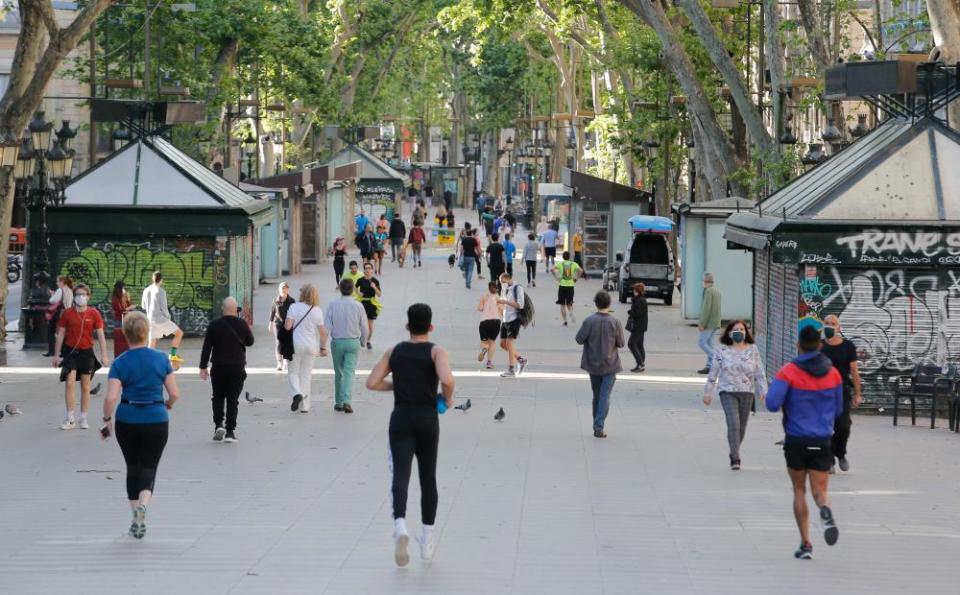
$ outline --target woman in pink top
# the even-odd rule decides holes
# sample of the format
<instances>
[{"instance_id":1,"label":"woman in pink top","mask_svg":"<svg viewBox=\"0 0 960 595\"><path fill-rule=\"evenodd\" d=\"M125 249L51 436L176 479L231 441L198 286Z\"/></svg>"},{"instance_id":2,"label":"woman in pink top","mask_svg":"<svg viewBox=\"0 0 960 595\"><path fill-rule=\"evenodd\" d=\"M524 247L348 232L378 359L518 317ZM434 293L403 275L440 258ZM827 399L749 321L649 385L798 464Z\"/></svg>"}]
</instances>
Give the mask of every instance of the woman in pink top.
<instances>
[{"instance_id":1,"label":"woman in pink top","mask_svg":"<svg viewBox=\"0 0 960 595\"><path fill-rule=\"evenodd\" d=\"M478 304L477 309L481 314L481 320L479 326L479 331L482 348L478 356L478 361L482 361L487 357L486 366L487 370L493 368L492 360L496 342L499 337L503 307L498 302L498 288L496 282L491 281L488 285L488 293L483 295Z\"/></svg>"}]
</instances>

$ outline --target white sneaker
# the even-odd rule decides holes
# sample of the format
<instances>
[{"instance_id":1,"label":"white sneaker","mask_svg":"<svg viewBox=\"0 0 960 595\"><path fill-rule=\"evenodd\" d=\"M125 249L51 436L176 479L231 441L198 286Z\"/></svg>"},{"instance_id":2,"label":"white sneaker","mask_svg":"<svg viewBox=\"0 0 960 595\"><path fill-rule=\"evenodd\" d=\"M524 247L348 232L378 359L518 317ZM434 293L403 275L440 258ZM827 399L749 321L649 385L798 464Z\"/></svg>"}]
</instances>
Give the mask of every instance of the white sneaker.
<instances>
[{"instance_id":1,"label":"white sneaker","mask_svg":"<svg viewBox=\"0 0 960 595\"><path fill-rule=\"evenodd\" d=\"M80 418L78 426L79 428L84 430L89 429L89 424L87 418Z\"/></svg>"},{"instance_id":2,"label":"white sneaker","mask_svg":"<svg viewBox=\"0 0 960 595\"><path fill-rule=\"evenodd\" d=\"M283 371L283 366L282 362L277 364L276 369L278 371Z\"/></svg>"},{"instance_id":3,"label":"white sneaker","mask_svg":"<svg viewBox=\"0 0 960 595\"><path fill-rule=\"evenodd\" d=\"M59 427L59 429L64 430L71 430L76 428L76 424L75 420L69 419L63 422Z\"/></svg>"},{"instance_id":4,"label":"white sneaker","mask_svg":"<svg viewBox=\"0 0 960 595\"><path fill-rule=\"evenodd\" d=\"M225 428L221 427L216 427L213 437L213 441L221 441L224 439L226 432Z\"/></svg>"},{"instance_id":5,"label":"white sneaker","mask_svg":"<svg viewBox=\"0 0 960 595\"><path fill-rule=\"evenodd\" d=\"M433 557L435 549L435 539L431 538L425 538L422 536L416 538L420 546L420 556L422 561L431 561Z\"/></svg>"},{"instance_id":6,"label":"white sneaker","mask_svg":"<svg viewBox=\"0 0 960 595\"><path fill-rule=\"evenodd\" d=\"M408 553L409 536L407 532L398 533L395 531L393 536L395 541L395 561L398 566L405 567L409 562L409 551Z\"/></svg>"}]
</instances>

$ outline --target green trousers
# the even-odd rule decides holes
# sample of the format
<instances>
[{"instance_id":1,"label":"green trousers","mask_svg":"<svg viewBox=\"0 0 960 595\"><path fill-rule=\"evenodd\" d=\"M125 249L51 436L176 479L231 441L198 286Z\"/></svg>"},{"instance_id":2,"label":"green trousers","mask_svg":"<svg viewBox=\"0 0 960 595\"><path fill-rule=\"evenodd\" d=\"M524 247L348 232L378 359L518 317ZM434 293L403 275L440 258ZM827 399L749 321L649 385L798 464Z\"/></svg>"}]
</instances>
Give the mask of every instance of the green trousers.
<instances>
[{"instance_id":1,"label":"green trousers","mask_svg":"<svg viewBox=\"0 0 960 595\"><path fill-rule=\"evenodd\" d=\"M355 373L360 347L359 339L350 338L332 339L331 347L335 377L335 404L350 404L353 380Z\"/></svg>"}]
</instances>

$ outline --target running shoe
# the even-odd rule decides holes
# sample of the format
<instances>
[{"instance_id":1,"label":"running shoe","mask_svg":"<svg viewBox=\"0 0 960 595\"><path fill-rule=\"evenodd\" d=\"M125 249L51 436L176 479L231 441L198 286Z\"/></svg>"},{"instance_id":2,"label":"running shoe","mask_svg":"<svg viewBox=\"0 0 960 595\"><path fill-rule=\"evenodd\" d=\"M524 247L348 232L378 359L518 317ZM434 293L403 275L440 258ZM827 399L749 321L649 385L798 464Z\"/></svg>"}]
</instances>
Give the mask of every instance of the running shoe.
<instances>
[{"instance_id":1,"label":"running shoe","mask_svg":"<svg viewBox=\"0 0 960 595\"><path fill-rule=\"evenodd\" d=\"M850 467L848 461L845 457L841 457L838 462L838 465L842 472L848 472Z\"/></svg>"},{"instance_id":2,"label":"running shoe","mask_svg":"<svg viewBox=\"0 0 960 595\"><path fill-rule=\"evenodd\" d=\"M834 464L832 464L829 470L829 474L833 475L834 474L836 473L836 465Z\"/></svg>"},{"instance_id":3,"label":"running shoe","mask_svg":"<svg viewBox=\"0 0 960 595\"><path fill-rule=\"evenodd\" d=\"M278 363L276 367L276 371L282 371L283 369L283 365L281 361L280 363Z\"/></svg>"},{"instance_id":4,"label":"running shoe","mask_svg":"<svg viewBox=\"0 0 960 595\"><path fill-rule=\"evenodd\" d=\"M488 352L488 348L487 347L483 347L480 352L477 359L478 362L483 362L484 358Z\"/></svg>"},{"instance_id":5,"label":"running shoe","mask_svg":"<svg viewBox=\"0 0 960 595\"><path fill-rule=\"evenodd\" d=\"M526 367L528 362L527 358L519 357L519 355L517 359L518 363L518 367L517 374L518 375L522 374Z\"/></svg>"},{"instance_id":6,"label":"running shoe","mask_svg":"<svg viewBox=\"0 0 960 595\"><path fill-rule=\"evenodd\" d=\"M222 427L218 426L215 430L213 437L213 441L218 441L218 442L223 440L226 434L226 430Z\"/></svg>"},{"instance_id":7,"label":"running shoe","mask_svg":"<svg viewBox=\"0 0 960 595\"><path fill-rule=\"evenodd\" d=\"M178 364L182 364L186 361L183 358L178 355L174 354L169 355L169 360L173 363Z\"/></svg>"},{"instance_id":8,"label":"running shoe","mask_svg":"<svg viewBox=\"0 0 960 595\"><path fill-rule=\"evenodd\" d=\"M395 541L395 561L398 566L403 567L409 563L409 551L408 553L409 536L406 532L398 533L395 530L393 537Z\"/></svg>"},{"instance_id":9,"label":"running shoe","mask_svg":"<svg viewBox=\"0 0 960 595\"><path fill-rule=\"evenodd\" d=\"M838 540L839 532L836 526L831 509L827 506L822 506L820 509L820 514L824 535L824 539L828 546L834 546Z\"/></svg>"},{"instance_id":10,"label":"running shoe","mask_svg":"<svg viewBox=\"0 0 960 595\"><path fill-rule=\"evenodd\" d=\"M568 326L568 323L565 319L562 324L563 324L564 327Z\"/></svg>"},{"instance_id":11,"label":"running shoe","mask_svg":"<svg viewBox=\"0 0 960 595\"><path fill-rule=\"evenodd\" d=\"M510 369L500 374L502 375L499 375L503 378L514 378L518 375L511 369Z\"/></svg>"},{"instance_id":12,"label":"running shoe","mask_svg":"<svg viewBox=\"0 0 960 595\"><path fill-rule=\"evenodd\" d=\"M419 536L416 539L420 546L420 557L422 561L431 561L433 557L435 549L435 541L432 536L430 537Z\"/></svg>"},{"instance_id":13,"label":"running shoe","mask_svg":"<svg viewBox=\"0 0 960 595\"><path fill-rule=\"evenodd\" d=\"M303 396L299 394L295 394L292 400L291 409L292 412L296 412L300 407L300 405L303 399Z\"/></svg>"},{"instance_id":14,"label":"running shoe","mask_svg":"<svg viewBox=\"0 0 960 595\"><path fill-rule=\"evenodd\" d=\"M594 430L594 437L597 438L606 438L607 434L602 430Z\"/></svg>"},{"instance_id":15,"label":"running shoe","mask_svg":"<svg viewBox=\"0 0 960 595\"><path fill-rule=\"evenodd\" d=\"M78 423L78 427L81 429L89 429L89 424L87 418L83 417L81 417Z\"/></svg>"},{"instance_id":16,"label":"running shoe","mask_svg":"<svg viewBox=\"0 0 960 595\"><path fill-rule=\"evenodd\" d=\"M740 461L732 461L730 465L730 469L734 471L738 471L741 469L741 465Z\"/></svg>"},{"instance_id":17,"label":"running shoe","mask_svg":"<svg viewBox=\"0 0 960 595\"><path fill-rule=\"evenodd\" d=\"M146 530L145 520L147 511L145 505L139 505L134 511L134 523L135 527L131 527L132 535L137 539L141 539L145 536Z\"/></svg>"},{"instance_id":18,"label":"running shoe","mask_svg":"<svg viewBox=\"0 0 960 595\"><path fill-rule=\"evenodd\" d=\"M486 364L486 369L493 369L494 367L494 366L493 362L488 360Z\"/></svg>"},{"instance_id":19,"label":"running shoe","mask_svg":"<svg viewBox=\"0 0 960 595\"><path fill-rule=\"evenodd\" d=\"M637 373L641 373L645 371L645 367L641 365L639 365L630 370L632 371L631 372Z\"/></svg>"},{"instance_id":20,"label":"running shoe","mask_svg":"<svg viewBox=\"0 0 960 595\"><path fill-rule=\"evenodd\" d=\"M340 412L341 412L344 410L344 406L342 404L338 403L334 405L334 410Z\"/></svg>"},{"instance_id":21,"label":"running shoe","mask_svg":"<svg viewBox=\"0 0 960 595\"><path fill-rule=\"evenodd\" d=\"M807 560L812 559L812 552L813 548L811 543L802 543L801 544L794 554L795 558L798 559Z\"/></svg>"},{"instance_id":22,"label":"running shoe","mask_svg":"<svg viewBox=\"0 0 960 595\"><path fill-rule=\"evenodd\" d=\"M536 287L537 286L535 281L533 281L532 284L533 287Z\"/></svg>"},{"instance_id":23,"label":"running shoe","mask_svg":"<svg viewBox=\"0 0 960 595\"><path fill-rule=\"evenodd\" d=\"M567 315L569 315L570 323L575 325L576 321L575 315L574 315L572 311Z\"/></svg>"},{"instance_id":24,"label":"running shoe","mask_svg":"<svg viewBox=\"0 0 960 595\"><path fill-rule=\"evenodd\" d=\"M366 345L366 346L368 350L372 350L372 343L368 341Z\"/></svg>"},{"instance_id":25,"label":"running shoe","mask_svg":"<svg viewBox=\"0 0 960 595\"><path fill-rule=\"evenodd\" d=\"M238 440L234 432L235 431L227 431L224 440L224 442L230 443L234 443L238 441Z\"/></svg>"},{"instance_id":26,"label":"running shoe","mask_svg":"<svg viewBox=\"0 0 960 595\"><path fill-rule=\"evenodd\" d=\"M75 420L71 419L66 419L59 427L59 429L64 430L70 430L75 429L76 425Z\"/></svg>"}]
</instances>

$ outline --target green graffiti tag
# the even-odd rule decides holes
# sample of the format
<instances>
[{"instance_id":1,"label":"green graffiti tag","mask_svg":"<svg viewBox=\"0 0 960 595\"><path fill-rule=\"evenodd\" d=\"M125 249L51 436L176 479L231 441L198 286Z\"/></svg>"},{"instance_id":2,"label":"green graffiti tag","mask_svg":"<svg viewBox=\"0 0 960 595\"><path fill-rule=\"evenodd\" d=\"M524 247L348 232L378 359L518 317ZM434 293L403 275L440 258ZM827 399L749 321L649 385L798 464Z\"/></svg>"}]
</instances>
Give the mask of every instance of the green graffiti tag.
<instances>
[{"instance_id":1,"label":"green graffiti tag","mask_svg":"<svg viewBox=\"0 0 960 595\"><path fill-rule=\"evenodd\" d=\"M60 274L70 276L74 281L87 284L91 289L91 303L109 303L111 292L116 281L122 281L127 285L132 301L139 304L141 290L151 283L151 276L154 271L162 272L168 297L168 303L171 308L209 311L213 308L215 279L212 247L187 244L184 250L165 248L161 249L151 248L149 243L138 244L128 243L107 243L100 246L92 246L79 249L79 253L65 259L60 266Z\"/></svg>"}]
</instances>

